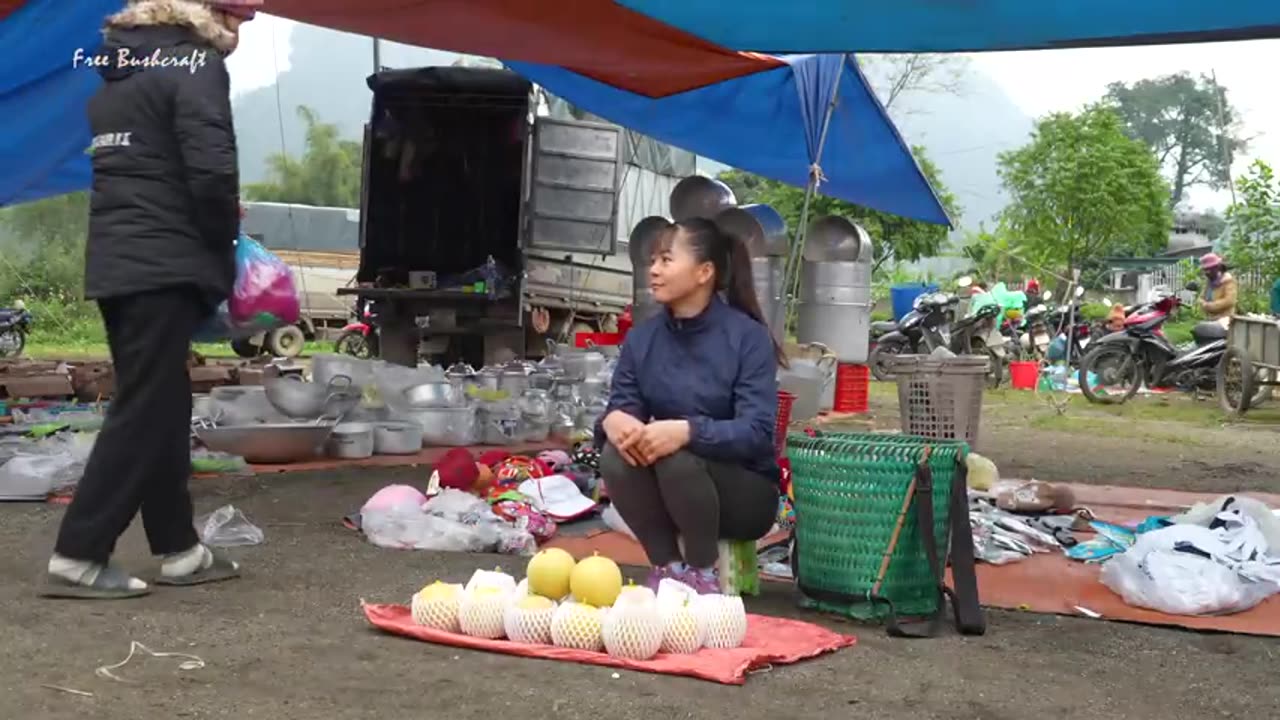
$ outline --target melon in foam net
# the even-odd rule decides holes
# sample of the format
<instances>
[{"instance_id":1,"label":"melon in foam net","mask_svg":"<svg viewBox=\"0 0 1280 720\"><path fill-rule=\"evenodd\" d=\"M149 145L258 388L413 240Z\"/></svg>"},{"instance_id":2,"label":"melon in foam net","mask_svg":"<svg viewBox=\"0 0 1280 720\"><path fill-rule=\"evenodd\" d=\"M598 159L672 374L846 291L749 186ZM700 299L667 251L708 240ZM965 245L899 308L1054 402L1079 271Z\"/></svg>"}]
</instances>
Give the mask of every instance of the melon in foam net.
<instances>
[{"instance_id":1,"label":"melon in foam net","mask_svg":"<svg viewBox=\"0 0 1280 720\"><path fill-rule=\"evenodd\" d=\"M505 636L505 613L517 586L512 577L498 571L476 571L464 590L458 613L460 630L465 634L470 636L491 639L499 639Z\"/></svg>"},{"instance_id":2,"label":"melon in foam net","mask_svg":"<svg viewBox=\"0 0 1280 720\"><path fill-rule=\"evenodd\" d=\"M597 607L572 601L567 601L555 610L551 626L551 636L554 646L598 652L603 648L602 629L602 611Z\"/></svg>"},{"instance_id":3,"label":"melon in foam net","mask_svg":"<svg viewBox=\"0 0 1280 720\"><path fill-rule=\"evenodd\" d=\"M458 584L447 584L437 580L416 593L411 600L411 614L414 622L418 625L442 631L455 633L460 631L459 620L459 610L464 588Z\"/></svg>"},{"instance_id":4,"label":"melon in foam net","mask_svg":"<svg viewBox=\"0 0 1280 720\"><path fill-rule=\"evenodd\" d=\"M551 626L557 607L555 602L545 597L534 594L528 594L517 598L507 606L504 617L504 627L507 638L514 642L529 644L548 644L552 643Z\"/></svg>"},{"instance_id":5,"label":"melon in foam net","mask_svg":"<svg viewBox=\"0 0 1280 720\"><path fill-rule=\"evenodd\" d=\"M706 637L706 625L703 614L698 612L696 592L687 585L671 579L664 579L660 583L656 601L663 628L661 651L665 653L678 654L692 654L697 652L703 647Z\"/></svg>"},{"instance_id":6,"label":"melon in foam net","mask_svg":"<svg viewBox=\"0 0 1280 720\"><path fill-rule=\"evenodd\" d=\"M633 660L648 660L659 652L663 639L663 621L653 592L645 587L631 586L623 589L613 606L605 611L602 623L602 637L605 649L612 656Z\"/></svg>"},{"instance_id":7,"label":"melon in foam net","mask_svg":"<svg viewBox=\"0 0 1280 720\"><path fill-rule=\"evenodd\" d=\"M747 633L747 620L742 597L716 594L699 596L696 601L696 612L701 615L706 628L705 646L709 648L722 649L733 649L741 646Z\"/></svg>"}]
</instances>

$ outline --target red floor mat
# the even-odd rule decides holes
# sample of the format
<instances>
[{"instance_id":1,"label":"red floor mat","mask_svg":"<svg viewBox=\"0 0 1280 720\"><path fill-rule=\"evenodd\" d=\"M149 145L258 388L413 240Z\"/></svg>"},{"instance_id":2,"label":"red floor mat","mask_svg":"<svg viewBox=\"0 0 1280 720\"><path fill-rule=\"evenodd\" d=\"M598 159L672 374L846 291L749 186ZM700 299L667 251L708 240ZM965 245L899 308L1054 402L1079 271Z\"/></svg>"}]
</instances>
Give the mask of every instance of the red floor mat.
<instances>
[{"instance_id":1,"label":"red floor mat","mask_svg":"<svg viewBox=\"0 0 1280 720\"><path fill-rule=\"evenodd\" d=\"M676 655L662 654L648 661L632 661L615 658L604 653L589 652L551 646L521 644L505 640L487 640L425 628L414 624L408 607L401 605L363 604L362 609L370 624L386 632L426 642L524 657L598 665L652 673L685 676L730 685L741 685L750 671L760 668L793 663L854 645L857 640L852 636L842 635L806 622L748 614L748 635L742 647L731 650L704 649L693 655Z\"/></svg>"}]
</instances>

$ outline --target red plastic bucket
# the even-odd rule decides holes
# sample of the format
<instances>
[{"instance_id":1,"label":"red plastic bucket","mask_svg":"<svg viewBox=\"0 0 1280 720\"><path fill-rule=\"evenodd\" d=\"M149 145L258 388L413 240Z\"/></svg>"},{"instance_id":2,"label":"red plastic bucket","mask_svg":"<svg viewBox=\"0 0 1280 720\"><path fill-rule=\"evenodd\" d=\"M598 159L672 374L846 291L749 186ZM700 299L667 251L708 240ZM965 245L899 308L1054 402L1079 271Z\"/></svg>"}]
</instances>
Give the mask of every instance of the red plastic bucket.
<instances>
[{"instance_id":1,"label":"red plastic bucket","mask_svg":"<svg viewBox=\"0 0 1280 720\"><path fill-rule=\"evenodd\" d=\"M834 394L833 411L841 413L867 413L869 405L869 391L870 369L864 365L848 363L840 363L837 367Z\"/></svg>"},{"instance_id":2,"label":"red plastic bucket","mask_svg":"<svg viewBox=\"0 0 1280 720\"><path fill-rule=\"evenodd\" d=\"M1009 363L1009 371L1011 384L1014 389L1025 390L1035 390L1038 381L1040 368L1039 363L1032 361L1018 361Z\"/></svg>"},{"instance_id":3,"label":"red plastic bucket","mask_svg":"<svg viewBox=\"0 0 1280 720\"><path fill-rule=\"evenodd\" d=\"M779 457L783 456L785 447L787 430L790 423L792 406L796 398L795 394L780 390L778 394L777 417L775 431L775 449Z\"/></svg>"}]
</instances>

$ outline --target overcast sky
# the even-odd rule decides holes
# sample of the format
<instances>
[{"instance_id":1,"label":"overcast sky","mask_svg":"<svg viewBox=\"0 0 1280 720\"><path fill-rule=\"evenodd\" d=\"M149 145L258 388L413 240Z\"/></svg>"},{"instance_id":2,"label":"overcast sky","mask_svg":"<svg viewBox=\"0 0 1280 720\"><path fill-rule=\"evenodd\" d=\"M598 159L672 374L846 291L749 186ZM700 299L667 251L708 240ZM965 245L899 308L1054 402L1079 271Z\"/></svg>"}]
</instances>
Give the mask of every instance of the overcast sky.
<instances>
[{"instance_id":1,"label":"overcast sky","mask_svg":"<svg viewBox=\"0 0 1280 720\"><path fill-rule=\"evenodd\" d=\"M1246 42L1107 49L1038 51L973 55L974 64L994 79L1017 105L1033 118L1057 110L1074 110L1101 96L1107 84L1116 80L1129 82L1181 71L1217 74L1219 82L1228 88L1230 100L1242 115L1245 135L1252 139L1248 157L1237 160L1236 171L1240 173L1254 156L1280 164L1280 84L1277 80L1280 40ZM288 69L289 36L294 22L262 15L242 29L241 47L230 59L234 93L270 84L276 73ZM1198 189L1192 194L1191 201L1198 206L1225 206L1228 195Z\"/></svg>"}]
</instances>

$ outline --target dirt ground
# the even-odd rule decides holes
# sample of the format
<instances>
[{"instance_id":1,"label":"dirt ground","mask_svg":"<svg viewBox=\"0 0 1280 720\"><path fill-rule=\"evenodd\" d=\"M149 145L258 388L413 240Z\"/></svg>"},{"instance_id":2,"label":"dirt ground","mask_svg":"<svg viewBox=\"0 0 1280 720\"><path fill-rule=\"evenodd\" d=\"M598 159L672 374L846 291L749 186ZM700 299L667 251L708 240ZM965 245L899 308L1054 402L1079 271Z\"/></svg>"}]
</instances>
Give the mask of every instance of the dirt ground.
<instances>
[{"instance_id":1,"label":"dirt ground","mask_svg":"<svg viewBox=\"0 0 1280 720\"><path fill-rule=\"evenodd\" d=\"M204 588L162 591L142 600L102 604L38 601L33 590L63 511L54 506L0 505L0 633L5 651L0 657L0 717L41 719L170 717L203 718L487 718L500 714L570 718L762 718L847 717L899 720L1045 720L1067 717L1129 719L1269 717L1280 704L1280 688L1273 679L1280 646L1275 640L1202 634L1071 618L995 612L986 637L907 641L887 639L880 628L848 624L796 610L788 589L778 586L749 604L752 611L803 617L859 636L858 646L814 661L754 674L743 688L694 681L580 666L461 651L384 636L370 629L359 614L358 601L405 601L421 584L438 577L462 580L475 568L514 564L507 558L376 550L338 522L385 482L424 480L421 471L389 470L199 480L194 483L198 511L232 502L267 532L264 545L236 551L247 571L241 581ZM1011 476L1225 491L1248 489L1280 491L1280 455L1266 426L1228 427L1178 411L1179 423L1140 420L1151 408L1110 414L1072 407L1064 417L1036 401L995 398L984 411L983 449ZM128 685L95 676L94 668L123 660L133 640L158 651L194 653L207 663L203 670L179 671L177 660L139 659L119 673L135 682ZM155 570L136 526L121 545L120 560L138 572ZM888 394L876 394L877 422L892 423Z\"/></svg>"}]
</instances>

